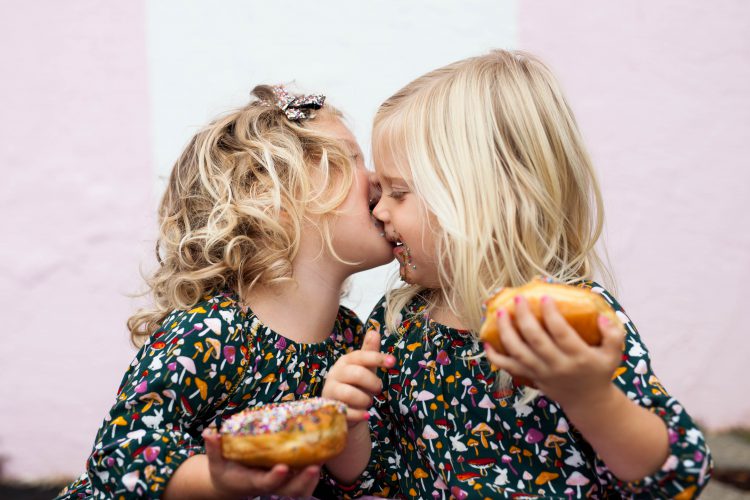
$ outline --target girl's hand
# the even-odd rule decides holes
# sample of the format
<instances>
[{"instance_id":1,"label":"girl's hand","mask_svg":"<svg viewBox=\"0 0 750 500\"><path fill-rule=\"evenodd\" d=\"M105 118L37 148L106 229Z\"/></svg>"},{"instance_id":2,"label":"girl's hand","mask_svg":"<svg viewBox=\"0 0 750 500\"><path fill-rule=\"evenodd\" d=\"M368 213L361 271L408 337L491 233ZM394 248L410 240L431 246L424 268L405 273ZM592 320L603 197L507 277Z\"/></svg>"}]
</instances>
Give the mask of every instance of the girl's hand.
<instances>
[{"instance_id":1,"label":"girl's hand","mask_svg":"<svg viewBox=\"0 0 750 500\"><path fill-rule=\"evenodd\" d=\"M602 344L596 347L586 344L560 313L550 297L542 298L542 312L543 322L539 322L531 311L526 300L520 295L515 302L515 325L505 310L498 311L498 327L501 341L508 355L499 354L489 344L485 345L488 360L495 366L505 370L513 375L531 380L543 393L564 406L579 403L593 402L609 393L613 373L620 363L625 332L603 316L599 316L599 328L602 335Z\"/></svg>"},{"instance_id":2,"label":"girl's hand","mask_svg":"<svg viewBox=\"0 0 750 500\"><path fill-rule=\"evenodd\" d=\"M337 400L347 405L347 420L350 428L367 420L369 416L368 411L373 402L373 397L379 394L383 391L382 383L376 372L377 367L392 367L395 363L395 357L380 352L380 335L376 332L371 330L366 333L361 350L351 352L339 358L327 374L321 397Z\"/></svg>"},{"instance_id":3,"label":"girl's hand","mask_svg":"<svg viewBox=\"0 0 750 500\"><path fill-rule=\"evenodd\" d=\"M211 481L218 498L235 498L271 494L294 497L311 497L319 479L320 466L316 465L310 466L300 471L291 471L287 465L276 465L270 470L251 468L223 458L220 447L220 437L217 431L209 428L203 431Z\"/></svg>"}]
</instances>

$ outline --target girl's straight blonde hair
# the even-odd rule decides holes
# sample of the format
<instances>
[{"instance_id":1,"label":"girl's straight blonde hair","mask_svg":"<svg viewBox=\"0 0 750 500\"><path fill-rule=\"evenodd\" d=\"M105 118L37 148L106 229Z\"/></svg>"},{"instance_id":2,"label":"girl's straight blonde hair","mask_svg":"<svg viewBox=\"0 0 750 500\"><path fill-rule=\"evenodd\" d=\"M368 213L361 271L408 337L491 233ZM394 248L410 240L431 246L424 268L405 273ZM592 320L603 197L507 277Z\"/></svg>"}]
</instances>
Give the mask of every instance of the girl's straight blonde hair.
<instances>
[{"instance_id":1,"label":"girl's straight blonde hair","mask_svg":"<svg viewBox=\"0 0 750 500\"><path fill-rule=\"evenodd\" d=\"M291 121L275 103L273 87L262 85L253 89L250 103L217 119L201 130L193 137L174 165L159 210L160 231L156 246L158 269L146 280L153 298L153 306L138 311L127 322L132 342L137 346L158 329L165 317L174 309L189 309L209 293L227 289L238 294L241 301L252 287L258 284L273 285L292 280L292 262L299 248L301 228L312 216L329 252L336 257L332 244L331 216L346 197L354 178L354 165L344 143L309 126L313 121L327 118L340 119L342 113L326 104L309 120Z\"/></svg>"},{"instance_id":2,"label":"girl's straight blonde hair","mask_svg":"<svg viewBox=\"0 0 750 500\"><path fill-rule=\"evenodd\" d=\"M447 304L469 329L478 333L483 319L482 303L500 287L521 285L539 274L567 283L592 278L595 271L606 273L594 248L603 227L602 200L596 177L573 115L551 71L534 56L518 51L495 50L487 55L466 59L430 72L414 80L383 103L376 114L373 131L373 144L376 161L387 154L401 171L411 174L412 187L437 222L440 290L427 290L417 285L404 285L388 295L386 322L391 331L396 331L398 313L418 294Z\"/></svg>"}]
</instances>

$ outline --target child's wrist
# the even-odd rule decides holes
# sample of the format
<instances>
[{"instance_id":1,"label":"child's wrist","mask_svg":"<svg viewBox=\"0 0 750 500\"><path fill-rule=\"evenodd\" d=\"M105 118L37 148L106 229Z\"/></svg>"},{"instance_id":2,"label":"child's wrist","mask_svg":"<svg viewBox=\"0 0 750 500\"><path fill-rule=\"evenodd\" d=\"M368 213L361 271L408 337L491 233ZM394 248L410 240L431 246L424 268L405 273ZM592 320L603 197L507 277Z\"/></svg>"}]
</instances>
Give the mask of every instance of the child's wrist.
<instances>
[{"instance_id":1,"label":"child's wrist","mask_svg":"<svg viewBox=\"0 0 750 500\"><path fill-rule=\"evenodd\" d=\"M367 421L363 421L352 426L349 430L348 443L357 443L365 440L369 440L370 435L369 422Z\"/></svg>"},{"instance_id":2,"label":"child's wrist","mask_svg":"<svg viewBox=\"0 0 750 500\"><path fill-rule=\"evenodd\" d=\"M328 461L325 466L329 472L340 484L348 486L354 484L366 468L370 458L372 445L369 426L367 421L363 421L350 428L347 438L347 443L343 452L339 455Z\"/></svg>"},{"instance_id":3,"label":"child's wrist","mask_svg":"<svg viewBox=\"0 0 750 500\"><path fill-rule=\"evenodd\" d=\"M614 384L609 383L602 386L598 389L583 391L575 395L568 400L564 401L558 401L568 416L587 414L588 415L607 415L617 411L617 407L621 401L623 394Z\"/></svg>"}]
</instances>

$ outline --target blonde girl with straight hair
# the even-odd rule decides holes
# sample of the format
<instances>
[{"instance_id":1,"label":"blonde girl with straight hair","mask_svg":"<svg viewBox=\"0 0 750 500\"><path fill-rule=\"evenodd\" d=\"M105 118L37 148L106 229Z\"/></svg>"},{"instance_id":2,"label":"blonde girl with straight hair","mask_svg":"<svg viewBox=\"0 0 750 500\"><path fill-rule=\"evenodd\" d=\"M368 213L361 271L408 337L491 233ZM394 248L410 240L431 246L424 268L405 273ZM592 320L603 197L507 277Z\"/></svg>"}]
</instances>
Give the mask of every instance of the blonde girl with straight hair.
<instances>
[{"instance_id":1,"label":"blonde girl with straight hair","mask_svg":"<svg viewBox=\"0 0 750 500\"><path fill-rule=\"evenodd\" d=\"M651 370L650 357L635 328L616 300L592 278L608 275L595 249L603 224L603 205L594 170L569 106L549 69L535 57L524 52L499 50L440 68L411 82L381 105L373 126L373 153L382 196L372 213L383 223L405 285L389 291L370 316L364 350L378 340L390 367L352 382L345 374L360 361L356 352L342 357L330 371L322 394L344 401L352 411L369 411L370 420L353 427L346 451L328 466L328 479L345 497L371 493L394 497L472 498L534 496L616 498L694 498L707 483L712 463L703 437L681 405L667 393ZM543 321L537 321L523 298L517 302L515 322L502 310L496 319L507 356L479 343L483 303L500 287L521 285L540 275L558 282L587 288L602 295L625 323L627 332L600 317L601 346L587 346L564 320L550 297L543 301ZM535 388L514 383L513 378L532 382Z\"/></svg>"},{"instance_id":2,"label":"blonde girl with straight hair","mask_svg":"<svg viewBox=\"0 0 750 500\"><path fill-rule=\"evenodd\" d=\"M321 395L323 377L338 357L362 344L362 324L353 312L339 305L343 283L353 273L391 261L391 250L381 235L382 225L371 217L371 185L358 144L342 121L340 112L326 103L323 95L293 95L281 86L256 86L250 103L211 122L193 137L173 167L159 210L160 231L156 247L158 267L148 280L153 305L135 313L128 322L132 340L140 348L122 380L115 402L100 428L84 474L61 493L61 497L154 498L236 498L270 494L308 497L319 482L319 465L296 471L281 463L269 470L252 469L223 459L217 432L211 427L245 408Z\"/></svg>"}]
</instances>

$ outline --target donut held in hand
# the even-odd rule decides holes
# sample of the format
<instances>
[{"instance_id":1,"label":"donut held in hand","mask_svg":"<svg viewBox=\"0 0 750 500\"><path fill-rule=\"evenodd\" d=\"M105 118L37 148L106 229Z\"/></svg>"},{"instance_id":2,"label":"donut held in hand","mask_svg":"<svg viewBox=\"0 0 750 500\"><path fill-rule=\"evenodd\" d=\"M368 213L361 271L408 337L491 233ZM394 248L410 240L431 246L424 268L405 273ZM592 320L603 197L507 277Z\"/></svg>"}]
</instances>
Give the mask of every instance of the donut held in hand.
<instances>
[{"instance_id":1,"label":"donut held in hand","mask_svg":"<svg viewBox=\"0 0 750 500\"><path fill-rule=\"evenodd\" d=\"M524 285L517 287L505 287L486 302L486 315L480 331L481 340L490 344L498 353L507 354L502 344L497 326L496 312L500 309L506 310L510 316L511 320L515 321L515 297L521 294L527 301L530 309L538 320L543 324L541 301L542 297L547 296L554 300L556 307L568 323L588 345L597 346L601 344L601 335L598 325L598 315L604 315L613 323L625 328L612 308L602 296L586 288L549 282L541 279L536 279Z\"/></svg>"},{"instance_id":2,"label":"donut held in hand","mask_svg":"<svg viewBox=\"0 0 750 500\"><path fill-rule=\"evenodd\" d=\"M285 464L293 468L302 468L310 465L323 463L343 451L347 440L346 406L339 402L320 398L312 398L303 400L273 404L247 409L232 416L222 423L220 432L222 453L223 457L253 467L270 468L277 464Z\"/></svg>"}]
</instances>

